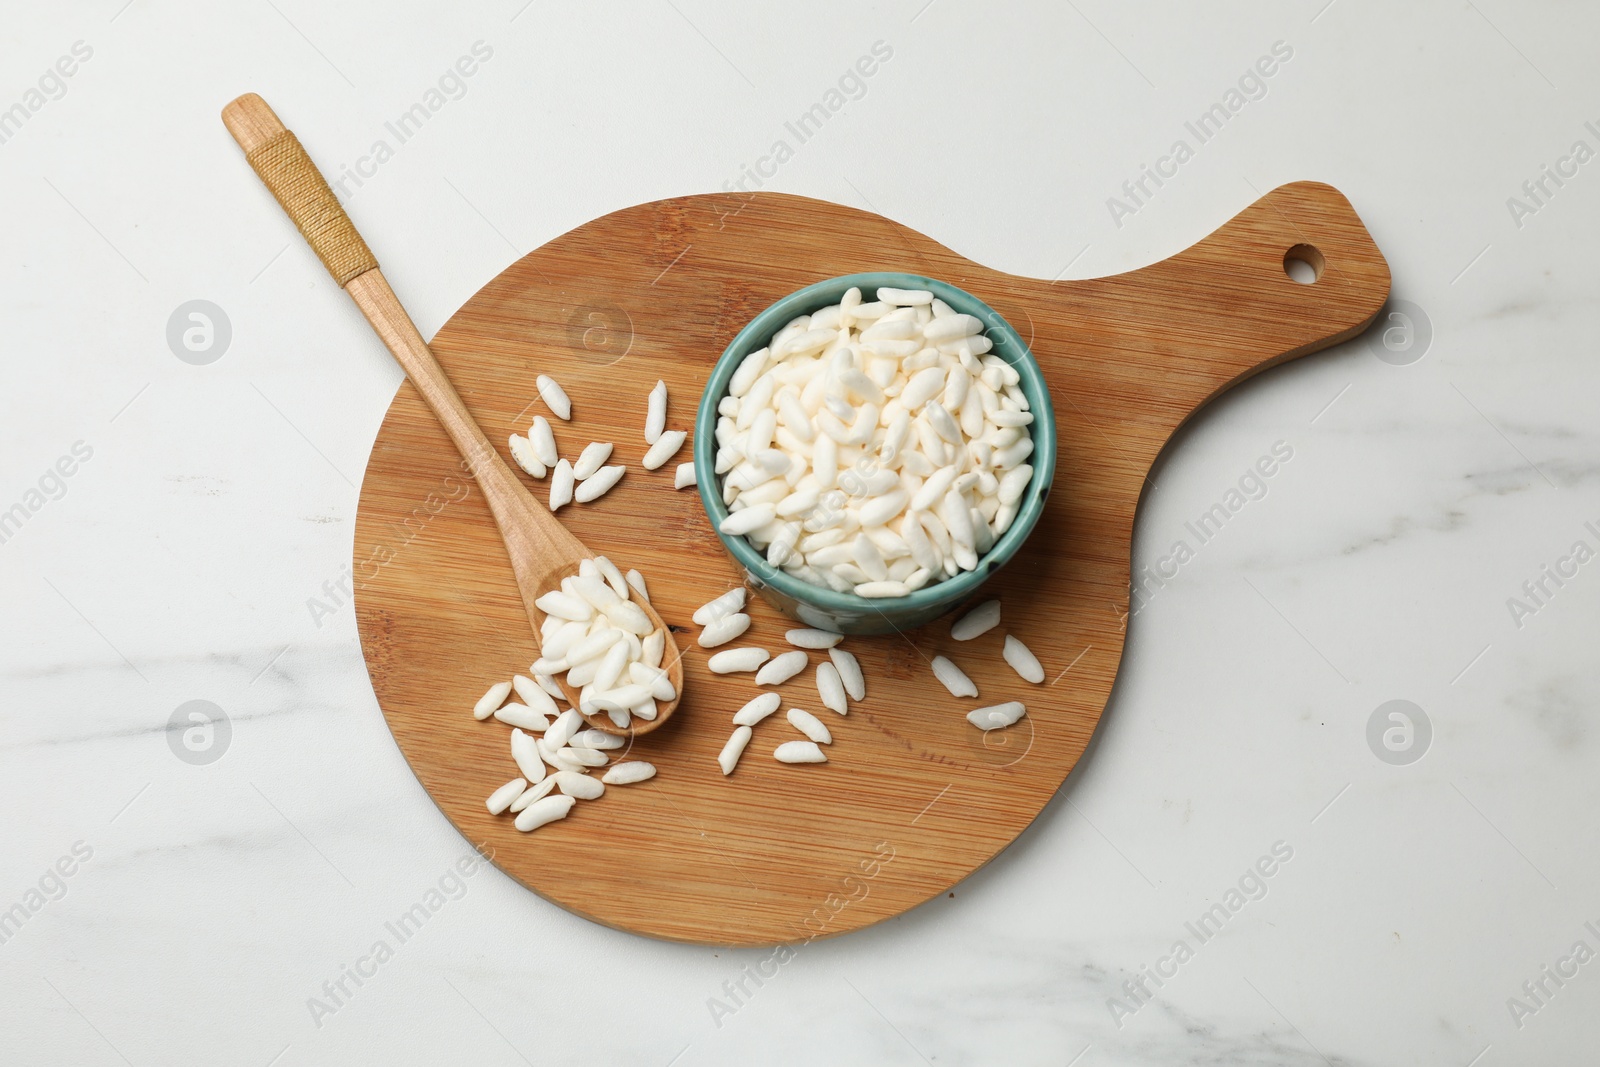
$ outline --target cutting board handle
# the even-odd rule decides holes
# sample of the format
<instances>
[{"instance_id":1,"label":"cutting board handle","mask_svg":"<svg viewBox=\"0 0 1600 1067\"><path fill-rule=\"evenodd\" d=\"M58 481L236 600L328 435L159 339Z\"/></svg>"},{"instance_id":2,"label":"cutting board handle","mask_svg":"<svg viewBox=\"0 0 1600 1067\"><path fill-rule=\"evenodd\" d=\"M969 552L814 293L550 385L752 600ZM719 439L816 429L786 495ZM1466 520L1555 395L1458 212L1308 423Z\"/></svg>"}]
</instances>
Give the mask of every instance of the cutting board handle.
<instances>
[{"instance_id":1,"label":"cutting board handle","mask_svg":"<svg viewBox=\"0 0 1600 1067\"><path fill-rule=\"evenodd\" d=\"M1041 354L1055 394L1089 386L1104 390L1106 374L1125 383L1129 395L1159 401L1142 409L1173 430L1210 399L1240 381L1279 363L1335 345L1360 334L1381 311L1390 290L1390 272L1384 257L1349 201L1333 186L1307 181L1283 185L1264 195L1201 241L1166 259L1123 274L1051 285L1051 308L1070 321L1081 342L1064 351ZM1285 261L1296 257L1316 271L1316 280L1306 284L1290 277ZM1091 376L1081 365L1086 358L1100 363Z\"/></svg>"}]
</instances>

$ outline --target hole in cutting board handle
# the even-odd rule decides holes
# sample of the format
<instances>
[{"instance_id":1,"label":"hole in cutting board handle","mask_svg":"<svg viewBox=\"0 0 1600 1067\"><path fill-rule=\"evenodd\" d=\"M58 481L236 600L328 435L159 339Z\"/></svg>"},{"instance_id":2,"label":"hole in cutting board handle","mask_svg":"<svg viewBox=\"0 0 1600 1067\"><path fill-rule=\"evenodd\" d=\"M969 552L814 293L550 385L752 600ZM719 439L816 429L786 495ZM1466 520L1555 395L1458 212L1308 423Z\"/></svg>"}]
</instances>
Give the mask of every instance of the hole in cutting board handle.
<instances>
[{"instance_id":1,"label":"hole in cutting board handle","mask_svg":"<svg viewBox=\"0 0 1600 1067\"><path fill-rule=\"evenodd\" d=\"M1303 284L1312 284L1320 279L1326 264L1324 255L1313 245L1302 243L1290 247L1284 256L1283 265L1286 275L1295 282Z\"/></svg>"}]
</instances>

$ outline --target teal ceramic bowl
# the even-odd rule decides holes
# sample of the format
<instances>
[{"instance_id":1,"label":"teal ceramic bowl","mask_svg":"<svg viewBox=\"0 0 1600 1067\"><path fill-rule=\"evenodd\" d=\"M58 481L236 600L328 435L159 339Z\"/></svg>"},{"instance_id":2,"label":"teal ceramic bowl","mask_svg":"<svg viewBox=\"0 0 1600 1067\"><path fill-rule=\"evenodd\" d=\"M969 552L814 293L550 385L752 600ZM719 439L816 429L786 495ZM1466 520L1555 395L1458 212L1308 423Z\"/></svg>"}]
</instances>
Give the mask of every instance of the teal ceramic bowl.
<instances>
[{"instance_id":1,"label":"teal ceramic bowl","mask_svg":"<svg viewBox=\"0 0 1600 1067\"><path fill-rule=\"evenodd\" d=\"M729 344L714 367L699 404L693 444L698 491L714 531L729 513L721 498L721 477L715 473L717 405L727 392L730 379L744 356L764 346L788 321L839 302L849 288L860 287L864 300L872 300L878 287L930 290L957 312L973 315L985 323L995 353L1015 369L1036 421L1029 427L1036 448L1029 459L1035 471L1021 501L1016 519L973 570L927 586L903 598L866 599L808 583L768 564L764 555L741 536L718 535L727 551L747 574L751 586L778 609L805 625L847 634L872 634L906 630L925 624L962 604L1016 554L1040 518L1053 481L1056 457L1056 424L1049 393L1039 366L1018 333L999 314L973 295L942 281L904 273L882 272L849 275L818 282L782 298L755 317Z\"/></svg>"}]
</instances>

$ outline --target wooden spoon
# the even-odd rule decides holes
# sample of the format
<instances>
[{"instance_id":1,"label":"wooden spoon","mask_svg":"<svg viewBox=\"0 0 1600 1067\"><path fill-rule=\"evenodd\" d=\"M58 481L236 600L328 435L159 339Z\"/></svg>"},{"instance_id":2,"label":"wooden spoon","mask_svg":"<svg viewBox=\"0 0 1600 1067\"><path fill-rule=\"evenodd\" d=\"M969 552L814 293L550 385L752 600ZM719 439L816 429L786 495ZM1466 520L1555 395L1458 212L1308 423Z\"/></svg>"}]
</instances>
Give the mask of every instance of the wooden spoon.
<instances>
[{"instance_id":1,"label":"wooden spoon","mask_svg":"<svg viewBox=\"0 0 1600 1067\"><path fill-rule=\"evenodd\" d=\"M535 601L578 570L579 561L596 555L566 529L544 505L536 500L495 450L470 413L390 287L376 261L323 178L297 140L258 94L245 94L224 107L221 118L254 169L281 204L337 282L345 289L431 408L471 470L502 534L529 620L538 635L547 616ZM672 700L659 703L655 720L633 719L629 729L619 729L604 712L583 715L589 724L608 733L643 735L663 725L677 708L683 689L683 666L671 632L648 601L632 597L665 639L663 661L676 694ZM558 678L570 706L578 708L577 694Z\"/></svg>"}]
</instances>

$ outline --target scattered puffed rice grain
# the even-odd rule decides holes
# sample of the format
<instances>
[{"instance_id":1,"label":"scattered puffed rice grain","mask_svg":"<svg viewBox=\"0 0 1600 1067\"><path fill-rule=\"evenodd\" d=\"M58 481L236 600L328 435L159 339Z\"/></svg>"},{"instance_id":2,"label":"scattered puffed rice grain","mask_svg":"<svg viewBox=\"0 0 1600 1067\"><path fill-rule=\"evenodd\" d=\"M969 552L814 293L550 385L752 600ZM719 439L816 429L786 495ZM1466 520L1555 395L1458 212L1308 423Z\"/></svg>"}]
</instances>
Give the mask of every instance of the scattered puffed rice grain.
<instances>
[{"instance_id":1,"label":"scattered puffed rice grain","mask_svg":"<svg viewBox=\"0 0 1600 1067\"><path fill-rule=\"evenodd\" d=\"M541 374L536 377L537 390L542 400L551 411L564 421L571 421L571 401L560 385L548 375Z\"/></svg>"},{"instance_id":2,"label":"scattered puffed rice grain","mask_svg":"<svg viewBox=\"0 0 1600 1067\"><path fill-rule=\"evenodd\" d=\"M660 437L665 427L667 413L668 393L665 381L659 380L648 394L647 413L644 432L645 439L648 444L654 444Z\"/></svg>"},{"instance_id":3,"label":"scattered puffed rice grain","mask_svg":"<svg viewBox=\"0 0 1600 1067\"><path fill-rule=\"evenodd\" d=\"M503 785L493 792L486 800L487 811L492 815L499 815L505 812L526 790L528 786L527 779L519 777Z\"/></svg>"},{"instance_id":4,"label":"scattered puffed rice grain","mask_svg":"<svg viewBox=\"0 0 1600 1067\"><path fill-rule=\"evenodd\" d=\"M827 763L827 757L815 741L791 741L780 744L774 752L774 757L780 762L796 764L801 763Z\"/></svg>"},{"instance_id":5,"label":"scattered puffed rice grain","mask_svg":"<svg viewBox=\"0 0 1600 1067\"><path fill-rule=\"evenodd\" d=\"M586 725L578 709L569 708L560 715L545 733L543 741L552 751L556 751L567 745L580 729Z\"/></svg>"},{"instance_id":6,"label":"scattered puffed rice grain","mask_svg":"<svg viewBox=\"0 0 1600 1067\"><path fill-rule=\"evenodd\" d=\"M513 688L524 704L542 715L553 718L561 712L551 695L531 678L517 674L512 681Z\"/></svg>"},{"instance_id":7,"label":"scattered puffed rice grain","mask_svg":"<svg viewBox=\"0 0 1600 1067\"><path fill-rule=\"evenodd\" d=\"M573 466L574 477L580 482L590 477L601 468L614 450L614 445L610 442L591 442L583 450Z\"/></svg>"},{"instance_id":8,"label":"scattered puffed rice grain","mask_svg":"<svg viewBox=\"0 0 1600 1067\"><path fill-rule=\"evenodd\" d=\"M708 661L708 667L713 673L724 674L756 671L771 655L764 649L755 647L742 647L723 651L712 655Z\"/></svg>"},{"instance_id":9,"label":"scattered puffed rice grain","mask_svg":"<svg viewBox=\"0 0 1600 1067\"><path fill-rule=\"evenodd\" d=\"M587 503L594 501L607 492L627 473L624 465L603 466L592 475L577 485L573 495L574 502Z\"/></svg>"},{"instance_id":10,"label":"scattered puffed rice grain","mask_svg":"<svg viewBox=\"0 0 1600 1067\"><path fill-rule=\"evenodd\" d=\"M596 729L591 728L578 732L569 742L569 747L590 749L602 751L612 750L623 747L625 740L621 737Z\"/></svg>"},{"instance_id":11,"label":"scattered puffed rice grain","mask_svg":"<svg viewBox=\"0 0 1600 1067\"><path fill-rule=\"evenodd\" d=\"M569 796L548 796L531 805L518 815L514 825L518 831L530 832L551 822L566 818L577 801Z\"/></svg>"},{"instance_id":12,"label":"scattered puffed rice grain","mask_svg":"<svg viewBox=\"0 0 1600 1067\"><path fill-rule=\"evenodd\" d=\"M630 569L626 574L626 583L640 599L648 603L650 599L648 588L642 573L635 569Z\"/></svg>"},{"instance_id":13,"label":"scattered puffed rice grain","mask_svg":"<svg viewBox=\"0 0 1600 1067\"><path fill-rule=\"evenodd\" d=\"M726 643L740 636L748 630L751 624L751 616L741 613L736 613L715 620L704 626L698 640L701 647L712 648Z\"/></svg>"},{"instance_id":14,"label":"scattered puffed rice grain","mask_svg":"<svg viewBox=\"0 0 1600 1067\"><path fill-rule=\"evenodd\" d=\"M952 639L959 641L968 641L974 639L998 625L1001 619L1001 602L997 599L990 599L974 607L953 624L950 631Z\"/></svg>"},{"instance_id":15,"label":"scattered puffed rice grain","mask_svg":"<svg viewBox=\"0 0 1600 1067\"><path fill-rule=\"evenodd\" d=\"M820 699L824 706L841 715L849 714L845 688L838 670L832 662L819 664L816 671L815 680Z\"/></svg>"},{"instance_id":16,"label":"scattered puffed rice grain","mask_svg":"<svg viewBox=\"0 0 1600 1067\"><path fill-rule=\"evenodd\" d=\"M954 697L974 697L978 695L978 690L975 684L953 661L941 655L934 658L932 665L934 674Z\"/></svg>"},{"instance_id":17,"label":"scattered puffed rice grain","mask_svg":"<svg viewBox=\"0 0 1600 1067\"><path fill-rule=\"evenodd\" d=\"M556 770L584 771L583 765L576 760L563 754L570 751L566 748L556 749L548 745L541 739L536 740L537 752L542 760Z\"/></svg>"},{"instance_id":18,"label":"scattered puffed rice grain","mask_svg":"<svg viewBox=\"0 0 1600 1067\"><path fill-rule=\"evenodd\" d=\"M830 658L839 674L845 690L852 700L859 701L865 699L866 691L864 677L858 660L852 653L841 648L830 648L828 652Z\"/></svg>"},{"instance_id":19,"label":"scattered puffed rice grain","mask_svg":"<svg viewBox=\"0 0 1600 1067\"><path fill-rule=\"evenodd\" d=\"M746 725L740 725L732 733L719 754L718 762L723 774L727 776L731 775L753 734L752 729Z\"/></svg>"},{"instance_id":20,"label":"scattered puffed rice grain","mask_svg":"<svg viewBox=\"0 0 1600 1067\"><path fill-rule=\"evenodd\" d=\"M1025 705L1017 700L972 710L967 716L968 721L980 729L986 731L1007 727L1019 720L1025 712Z\"/></svg>"},{"instance_id":21,"label":"scattered puffed rice grain","mask_svg":"<svg viewBox=\"0 0 1600 1067\"><path fill-rule=\"evenodd\" d=\"M555 788L568 797L585 800L596 800L604 794L605 787L602 781L584 774L570 771L557 771L552 777L555 783Z\"/></svg>"},{"instance_id":22,"label":"scattered puffed rice grain","mask_svg":"<svg viewBox=\"0 0 1600 1067\"><path fill-rule=\"evenodd\" d=\"M508 441L509 450L518 466L535 479L543 479L548 472L548 467L540 459L531 442L519 434L511 434Z\"/></svg>"},{"instance_id":23,"label":"scattered puffed rice grain","mask_svg":"<svg viewBox=\"0 0 1600 1067\"><path fill-rule=\"evenodd\" d=\"M747 587L739 586L724 593L703 605L695 611L692 617L695 624L705 626L718 619L740 611L746 603Z\"/></svg>"},{"instance_id":24,"label":"scattered puffed rice grain","mask_svg":"<svg viewBox=\"0 0 1600 1067\"><path fill-rule=\"evenodd\" d=\"M534 732L543 732L549 727L550 718L521 703L511 702L496 710L492 715L496 720L511 726Z\"/></svg>"},{"instance_id":25,"label":"scattered puffed rice grain","mask_svg":"<svg viewBox=\"0 0 1600 1067\"><path fill-rule=\"evenodd\" d=\"M781 703L781 696L775 692L765 692L749 701L733 717L734 724L740 726L753 726L776 711Z\"/></svg>"},{"instance_id":26,"label":"scattered puffed rice grain","mask_svg":"<svg viewBox=\"0 0 1600 1067\"><path fill-rule=\"evenodd\" d=\"M571 502L573 498L575 478L572 466L568 460L562 458L553 466L548 502L552 514Z\"/></svg>"},{"instance_id":27,"label":"scattered puffed rice grain","mask_svg":"<svg viewBox=\"0 0 1600 1067\"><path fill-rule=\"evenodd\" d=\"M473 710L474 717L479 720L485 720L491 716L495 710L503 704L512 689L513 682L501 682L493 685L476 703Z\"/></svg>"},{"instance_id":28,"label":"scattered puffed rice grain","mask_svg":"<svg viewBox=\"0 0 1600 1067\"><path fill-rule=\"evenodd\" d=\"M655 470L664 465L682 446L686 437L686 430L668 430L663 432L647 451L641 462L646 470Z\"/></svg>"},{"instance_id":29,"label":"scattered puffed rice grain","mask_svg":"<svg viewBox=\"0 0 1600 1067\"><path fill-rule=\"evenodd\" d=\"M541 688L555 700L566 701L566 696L552 676L534 670L534 679Z\"/></svg>"},{"instance_id":30,"label":"scattered puffed rice grain","mask_svg":"<svg viewBox=\"0 0 1600 1067\"><path fill-rule=\"evenodd\" d=\"M539 783L545 776L545 764L538 746L539 740L519 729L513 729L510 742L511 754L523 776L531 783Z\"/></svg>"},{"instance_id":31,"label":"scattered puffed rice grain","mask_svg":"<svg viewBox=\"0 0 1600 1067\"><path fill-rule=\"evenodd\" d=\"M785 638L788 643L802 649L829 649L843 641L843 635L819 629L809 628L798 628L786 631Z\"/></svg>"},{"instance_id":32,"label":"scattered puffed rice grain","mask_svg":"<svg viewBox=\"0 0 1600 1067\"><path fill-rule=\"evenodd\" d=\"M608 785L629 785L655 777L656 769L654 765L645 761L628 761L612 765L601 778L602 782Z\"/></svg>"},{"instance_id":33,"label":"scattered puffed rice grain","mask_svg":"<svg viewBox=\"0 0 1600 1067\"><path fill-rule=\"evenodd\" d=\"M1042 683L1044 679L1044 671L1040 662L1027 646L1018 638L1008 634L1005 640L1003 651L1003 657L1022 679L1034 684Z\"/></svg>"},{"instance_id":34,"label":"scattered puffed rice grain","mask_svg":"<svg viewBox=\"0 0 1600 1067\"><path fill-rule=\"evenodd\" d=\"M548 468L553 468L559 460L559 453L551 426L543 416L536 416L530 428L529 439L541 463Z\"/></svg>"},{"instance_id":35,"label":"scattered puffed rice grain","mask_svg":"<svg viewBox=\"0 0 1600 1067\"><path fill-rule=\"evenodd\" d=\"M787 713L787 721L811 741L820 744L831 744L832 736L826 725L809 712L798 708L790 708Z\"/></svg>"},{"instance_id":36,"label":"scattered puffed rice grain","mask_svg":"<svg viewBox=\"0 0 1600 1067\"><path fill-rule=\"evenodd\" d=\"M513 814L519 813L532 804L543 798L553 791L556 786L552 776L548 776L540 782L529 787L509 805L508 811Z\"/></svg>"},{"instance_id":37,"label":"scattered puffed rice grain","mask_svg":"<svg viewBox=\"0 0 1600 1067\"><path fill-rule=\"evenodd\" d=\"M756 685L779 685L787 681L802 671L807 663L807 654L804 650L799 649L780 654L769 661L760 668L755 679Z\"/></svg>"},{"instance_id":38,"label":"scattered puffed rice grain","mask_svg":"<svg viewBox=\"0 0 1600 1067\"><path fill-rule=\"evenodd\" d=\"M697 478L693 460L678 465L675 470L674 479L674 488L679 489L697 486Z\"/></svg>"}]
</instances>

